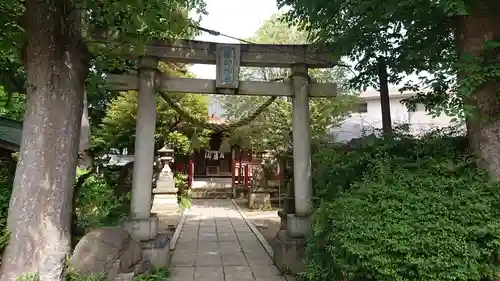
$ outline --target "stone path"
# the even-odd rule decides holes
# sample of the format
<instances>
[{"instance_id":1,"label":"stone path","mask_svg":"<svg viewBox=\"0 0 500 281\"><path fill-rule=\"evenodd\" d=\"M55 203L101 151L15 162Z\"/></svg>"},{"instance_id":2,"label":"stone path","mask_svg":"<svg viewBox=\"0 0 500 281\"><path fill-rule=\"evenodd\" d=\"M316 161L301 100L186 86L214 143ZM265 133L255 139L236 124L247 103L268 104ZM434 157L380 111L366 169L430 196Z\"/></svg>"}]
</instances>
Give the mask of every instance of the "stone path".
<instances>
[{"instance_id":1,"label":"stone path","mask_svg":"<svg viewBox=\"0 0 500 281\"><path fill-rule=\"evenodd\" d=\"M171 275L168 281L277 281L286 280L273 264L271 259L247 224L232 204L231 200L215 200L194 200L192 209L188 214L179 237L171 262Z\"/></svg>"}]
</instances>

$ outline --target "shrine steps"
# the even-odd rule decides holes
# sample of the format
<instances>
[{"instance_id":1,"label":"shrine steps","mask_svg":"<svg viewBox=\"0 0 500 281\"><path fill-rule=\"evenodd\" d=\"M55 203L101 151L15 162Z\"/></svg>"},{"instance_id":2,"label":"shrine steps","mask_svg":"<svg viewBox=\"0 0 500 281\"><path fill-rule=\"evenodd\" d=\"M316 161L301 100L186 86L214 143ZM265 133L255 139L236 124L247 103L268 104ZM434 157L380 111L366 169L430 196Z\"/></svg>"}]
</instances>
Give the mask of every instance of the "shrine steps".
<instances>
[{"instance_id":1,"label":"shrine steps","mask_svg":"<svg viewBox=\"0 0 500 281\"><path fill-rule=\"evenodd\" d=\"M207 188L195 188L191 189L190 194L192 198L199 199L226 199L233 198L233 188L231 187L215 188L209 187Z\"/></svg>"},{"instance_id":2,"label":"shrine steps","mask_svg":"<svg viewBox=\"0 0 500 281\"><path fill-rule=\"evenodd\" d=\"M230 178L210 178L206 177L208 178L194 178L196 179L192 182L192 186L191 188L192 190L201 189L231 189L232 187L232 179Z\"/></svg>"},{"instance_id":3,"label":"shrine steps","mask_svg":"<svg viewBox=\"0 0 500 281\"><path fill-rule=\"evenodd\" d=\"M225 177L197 177L192 183L190 194L192 198L201 199L222 199L233 198L233 194L232 179Z\"/></svg>"}]
</instances>

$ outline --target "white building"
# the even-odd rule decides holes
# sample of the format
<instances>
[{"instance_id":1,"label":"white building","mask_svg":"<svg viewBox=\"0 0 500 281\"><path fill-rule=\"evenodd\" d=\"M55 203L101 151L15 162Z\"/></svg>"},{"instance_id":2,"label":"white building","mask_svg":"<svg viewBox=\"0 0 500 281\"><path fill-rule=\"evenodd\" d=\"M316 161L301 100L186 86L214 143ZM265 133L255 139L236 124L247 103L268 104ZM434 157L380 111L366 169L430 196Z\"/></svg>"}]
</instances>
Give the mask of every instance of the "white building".
<instances>
[{"instance_id":1,"label":"white building","mask_svg":"<svg viewBox=\"0 0 500 281\"><path fill-rule=\"evenodd\" d=\"M371 134L376 130L382 128L382 118L379 92L373 89L368 89L359 96L365 101L359 108L358 112L353 112L350 117L345 120L341 126L331 129L331 134L334 139L339 142L344 142L356 138ZM415 112L410 112L405 105L400 102L403 100L416 94L412 93L401 93L395 88L390 88L390 100L391 120L394 126L405 124L409 125L411 134L419 134L433 128L446 127L450 125L451 117L442 114L438 117L434 118L427 113L423 104L417 104Z\"/></svg>"}]
</instances>

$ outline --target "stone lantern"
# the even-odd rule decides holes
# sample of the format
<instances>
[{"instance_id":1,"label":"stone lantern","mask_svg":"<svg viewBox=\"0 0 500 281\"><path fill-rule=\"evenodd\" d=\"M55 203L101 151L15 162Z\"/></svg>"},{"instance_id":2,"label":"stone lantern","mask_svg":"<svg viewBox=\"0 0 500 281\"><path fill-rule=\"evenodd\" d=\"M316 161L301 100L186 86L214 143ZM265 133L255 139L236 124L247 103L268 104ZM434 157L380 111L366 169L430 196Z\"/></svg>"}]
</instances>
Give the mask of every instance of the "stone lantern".
<instances>
[{"instance_id":1,"label":"stone lantern","mask_svg":"<svg viewBox=\"0 0 500 281\"><path fill-rule=\"evenodd\" d=\"M158 162L160 171L157 178L156 187L153 191L154 200L154 205L162 206L169 205L177 207L177 192L178 190L175 185L173 172L170 167L170 163L172 163L174 158L174 151L166 145L157 151L158 155Z\"/></svg>"}]
</instances>

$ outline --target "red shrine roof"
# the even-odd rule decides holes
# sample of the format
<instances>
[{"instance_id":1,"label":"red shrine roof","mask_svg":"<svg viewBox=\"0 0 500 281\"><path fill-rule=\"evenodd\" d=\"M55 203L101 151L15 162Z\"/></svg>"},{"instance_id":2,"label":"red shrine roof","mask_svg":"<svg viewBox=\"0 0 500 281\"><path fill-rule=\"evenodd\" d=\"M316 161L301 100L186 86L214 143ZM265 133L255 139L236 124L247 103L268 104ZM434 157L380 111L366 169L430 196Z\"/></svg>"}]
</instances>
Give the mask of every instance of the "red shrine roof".
<instances>
[{"instance_id":1,"label":"red shrine roof","mask_svg":"<svg viewBox=\"0 0 500 281\"><path fill-rule=\"evenodd\" d=\"M217 124L228 124L227 120L221 117L219 117L214 114L207 116L207 119L208 123Z\"/></svg>"}]
</instances>

